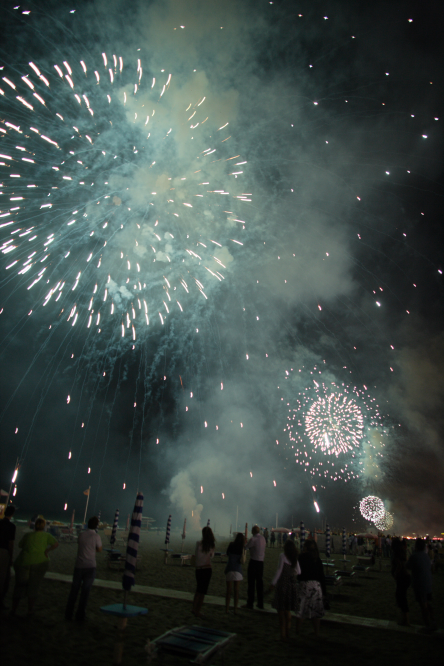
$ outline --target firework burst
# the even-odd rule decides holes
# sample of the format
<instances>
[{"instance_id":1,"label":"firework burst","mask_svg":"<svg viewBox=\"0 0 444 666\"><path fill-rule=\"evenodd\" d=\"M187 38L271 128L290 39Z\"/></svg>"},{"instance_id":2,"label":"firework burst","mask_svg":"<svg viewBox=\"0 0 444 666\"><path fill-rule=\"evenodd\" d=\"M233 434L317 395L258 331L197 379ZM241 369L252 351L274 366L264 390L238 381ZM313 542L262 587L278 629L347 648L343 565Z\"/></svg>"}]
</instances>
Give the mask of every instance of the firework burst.
<instances>
[{"instance_id":1,"label":"firework burst","mask_svg":"<svg viewBox=\"0 0 444 666\"><path fill-rule=\"evenodd\" d=\"M194 298L207 299L210 290L225 279L228 264L243 243L239 238L247 223L239 208L251 199L240 183L246 162L231 147L228 121L216 127L196 72L196 83L189 92L174 84L174 77L164 70L146 72L139 57L127 65L119 55L102 53L101 61L89 65L87 58L76 61L61 58L51 69L33 61L18 74L16 69L3 67L0 93L4 112L0 125L2 136L1 173L3 193L9 200L0 213L1 246L5 276L15 273L33 297L31 311L42 306L74 325L111 331L134 341L153 320L162 324L171 313L181 313ZM221 183L233 185L228 192Z\"/></svg>"},{"instance_id":2,"label":"firework burst","mask_svg":"<svg viewBox=\"0 0 444 666\"><path fill-rule=\"evenodd\" d=\"M384 519L385 513L386 513L383 501L377 497L373 496L367 496L360 501L359 506L360 512L362 516L366 519L375 523L375 524Z\"/></svg>"},{"instance_id":3,"label":"firework burst","mask_svg":"<svg viewBox=\"0 0 444 666\"><path fill-rule=\"evenodd\" d=\"M364 390L333 382L325 383L312 380L313 386L297 393L297 398L287 402L287 424L284 430L287 437L284 441L287 453L293 453L296 463L300 465L313 476L326 479L346 481L364 476L368 460L374 465L374 458L380 458L383 454L375 449L373 434L377 432L383 435L384 431L381 417L374 399ZM292 372L287 371L287 380L296 381Z\"/></svg>"}]
</instances>

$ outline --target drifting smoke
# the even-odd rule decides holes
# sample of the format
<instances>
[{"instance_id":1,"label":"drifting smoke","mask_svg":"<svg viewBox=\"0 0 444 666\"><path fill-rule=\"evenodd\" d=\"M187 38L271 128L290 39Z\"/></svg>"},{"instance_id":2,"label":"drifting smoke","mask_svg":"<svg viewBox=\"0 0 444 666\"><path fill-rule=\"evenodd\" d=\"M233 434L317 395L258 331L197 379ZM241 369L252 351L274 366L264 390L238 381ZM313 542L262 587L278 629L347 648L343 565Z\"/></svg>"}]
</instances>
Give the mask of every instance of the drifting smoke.
<instances>
[{"instance_id":1,"label":"drifting smoke","mask_svg":"<svg viewBox=\"0 0 444 666\"><path fill-rule=\"evenodd\" d=\"M421 492L431 477L435 490L442 466L442 422L435 391L442 376L442 342L432 301L442 288L437 249L427 236L437 198L439 121L431 61L411 47L415 27L402 12L379 17L373 8L354 14L340 5L327 17L312 2L298 12L273 3L180 1L127 3L118 1L65 8L58 3L32 6L30 15L11 3L2 3L3 24L8 26L0 69L1 250L2 413L7 469L21 458L18 482L24 503L74 508L84 487L92 486L92 510L129 506L140 487L161 525L170 511L198 527L209 518L226 533L233 522L271 524L274 515L315 521L313 499L342 525L357 497L372 493L386 497L400 526L425 515L438 525L437 494ZM326 411L323 428L305 421L317 400L313 380L328 387L328 395L345 396L352 411L342 421ZM284 429L290 409L298 409L301 423L296 446ZM313 490L311 475L328 459L321 486ZM288 368L304 369L284 388L283 376ZM343 426L352 414L351 440ZM310 457L307 475L300 460Z\"/></svg>"}]
</instances>

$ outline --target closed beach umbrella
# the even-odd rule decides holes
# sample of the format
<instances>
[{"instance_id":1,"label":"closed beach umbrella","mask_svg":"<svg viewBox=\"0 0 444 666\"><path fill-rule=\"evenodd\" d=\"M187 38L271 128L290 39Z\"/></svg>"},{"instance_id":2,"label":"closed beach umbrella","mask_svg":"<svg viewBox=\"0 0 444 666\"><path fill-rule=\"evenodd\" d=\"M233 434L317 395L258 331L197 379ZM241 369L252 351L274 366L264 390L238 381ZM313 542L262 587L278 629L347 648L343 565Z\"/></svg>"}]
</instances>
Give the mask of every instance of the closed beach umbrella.
<instances>
[{"instance_id":1,"label":"closed beach umbrella","mask_svg":"<svg viewBox=\"0 0 444 666\"><path fill-rule=\"evenodd\" d=\"M171 513L168 518L166 530L165 543L167 546L167 548L170 541L171 522L172 518Z\"/></svg>"},{"instance_id":2,"label":"closed beach umbrella","mask_svg":"<svg viewBox=\"0 0 444 666\"><path fill-rule=\"evenodd\" d=\"M246 523L245 526L245 539L248 539L248 523Z\"/></svg>"},{"instance_id":3,"label":"closed beach umbrella","mask_svg":"<svg viewBox=\"0 0 444 666\"><path fill-rule=\"evenodd\" d=\"M347 541L346 530L344 526L342 536L342 553L344 556L344 560L347 552Z\"/></svg>"},{"instance_id":4,"label":"closed beach umbrella","mask_svg":"<svg viewBox=\"0 0 444 666\"><path fill-rule=\"evenodd\" d=\"M72 515L70 526L69 530L71 534L73 531L74 520L75 514L75 510L73 510Z\"/></svg>"},{"instance_id":5,"label":"closed beach umbrella","mask_svg":"<svg viewBox=\"0 0 444 666\"><path fill-rule=\"evenodd\" d=\"M143 504L143 494L138 492L132 516L130 532L128 538L126 555L125 568L122 582L123 588L127 593L135 583L134 577L137 560L137 555L139 544L142 518Z\"/></svg>"},{"instance_id":6,"label":"closed beach umbrella","mask_svg":"<svg viewBox=\"0 0 444 666\"><path fill-rule=\"evenodd\" d=\"M182 537L182 539L185 539L186 537L186 519L185 517L184 521Z\"/></svg>"},{"instance_id":7,"label":"closed beach umbrella","mask_svg":"<svg viewBox=\"0 0 444 666\"><path fill-rule=\"evenodd\" d=\"M303 521L301 521L300 526L300 548L302 552L304 546L305 540L305 529Z\"/></svg>"},{"instance_id":8,"label":"closed beach umbrella","mask_svg":"<svg viewBox=\"0 0 444 666\"><path fill-rule=\"evenodd\" d=\"M113 525L112 531L110 539L110 545L114 545L116 541L116 535L118 523L119 515L119 509L116 509Z\"/></svg>"},{"instance_id":9,"label":"closed beach umbrella","mask_svg":"<svg viewBox=\"0 0 444 666\"><path fill-rule=\"evenodd\" d=\"M210 519L208 519L207 523L207 527L210 527Z\"/></svg>"},{"instance_id":10,"label":"closed beach umbrella","mask_svg":"<svg viewBox=\"0 0 444 666\"><path fill-rule=\"evenodd\" d=\"M326 525L325 540L325 553L328 560L330 558L331 550L331 545L330 547L331 541L330 528L328 524Z\"/></svg>"}]
</instances>

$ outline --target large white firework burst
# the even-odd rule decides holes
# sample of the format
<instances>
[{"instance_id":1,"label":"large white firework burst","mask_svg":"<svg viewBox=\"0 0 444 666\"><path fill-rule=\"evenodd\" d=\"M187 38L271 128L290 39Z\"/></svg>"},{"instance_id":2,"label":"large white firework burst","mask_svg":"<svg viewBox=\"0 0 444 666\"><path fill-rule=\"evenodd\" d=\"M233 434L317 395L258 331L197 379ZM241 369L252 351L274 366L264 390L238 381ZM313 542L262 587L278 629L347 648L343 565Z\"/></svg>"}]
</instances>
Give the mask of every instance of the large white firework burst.
<instances>
[{"instance_id":1,"label":"large white firework burst","mask_svg":"<svg viewBox=\"0 0 444 666\"><path fill-rule=\"evenodd\" d=\"M162 325L171 312L181 313L193 299L207 299L211 289L225 279L228 264L243 243L239 238L247 223L239 208L251 199L241 185L245 162L231 147L228 120L219 126L202 90L206 87L196 71L194 85L183 89L166 70L144 72L141 57L125 64L121 55L102 53L101 61L90 64L87 59L62 59L51 67L31 60L22 71L6 66L2 69L0 91L2 103L0 172L4 204L0 212L1 246L5 276L15 273L33 297L29 309L56 304L56 314L74 325L112 331L132 340L154 321Z\"/></svg>"}]
</instances>

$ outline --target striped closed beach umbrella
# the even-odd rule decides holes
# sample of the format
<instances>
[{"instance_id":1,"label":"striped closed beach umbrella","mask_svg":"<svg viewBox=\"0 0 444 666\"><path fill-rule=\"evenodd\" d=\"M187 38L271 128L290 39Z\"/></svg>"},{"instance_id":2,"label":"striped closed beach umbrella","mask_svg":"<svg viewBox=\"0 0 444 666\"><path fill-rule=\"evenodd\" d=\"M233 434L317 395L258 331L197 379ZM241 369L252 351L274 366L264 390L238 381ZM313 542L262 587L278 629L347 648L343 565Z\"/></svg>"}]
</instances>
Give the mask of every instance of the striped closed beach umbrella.
<instances>
[{"instance_id":1,"label":"striped closed beach umbrella","mask_svg":"<svg viewBox=\"0 0 444 666\"><path fill-rule=\"evenodd\" d=\"M300 526L300 548L301 552L302 552L304 545L306 536L304 523L305 522L301 521Z\"/></svg>"},{"instance_id":2,"label":"striped closed beach umbrella","mask_svg":"<svg viewBox=\"0 0 444 666\"><path fill-rule=\"evenodd\" d=\"M330 558L331 550L331 537L329 524L326 524L325 541L325 553L328 560Z\"/></svg>"},{"instance_id":3,"label":"striped closed beach umbrella","mask_svg":"<svg viewBox=\"0 0 444 666\"><path fill-rule=\"evenodd\" d=\"M71 534L73 531L74 522L75 514L75 510L73 510L72 515L69 531Z\"/></svg>"},{"instance_id":4,"label":"striped closed beach umbrella","mask_svg":"<svg viewBox=\"0 0 444 666\"><path fill-rule=\"evenodd\" d=\"M165 543L167 546L167 548L170 541L171 522L172 518L171 513L168 518L166 529Z\"/></svg>"},{"instance_id":5,"label":"striped closed beach umbrella","mask_svg":"<svg viewBox=\"0 0 444 666\"><path fill-rule=\"evenodd\" d=\"M207 523L207 527L210 527L210 519L208 519Z\"/></svg>"},{"instance_id":6,"label":"striped closed beach umbrella","mask_svg":"<svg viewBox=\"0 0 444 666\"><path fill-rule=\"evenodd\" d=\"M344 526L342 534L342 554L344 555L344 559L345 559L347 552L347 539L346 530Z\"/></svg>"},{"instance_id":7,"label":"striped closed beach umbrella","mask_svg":"<svg viewBox=\"0 0 444 666\"><path fill-rule=\"evenodd\" d=\"M138 492L133 512L131 522L130 532L128 538L126 554L125 566L122 583L124 591L128 592L135 583L135 577L134 577L136 566L142 518L143 504L143 494Z\"/></svg>"},{"instance_id":8,"label":"striped closed beach umbrella","mask_svg":"<svg viewBox=\"0 0 444 666\"><path fill-rule=\"evenodd\" d=\"M116 541L116 535L118 523L119 515L119 509L116 509L110 540L110 545L114 545Z\"/></svg>"}]
</instances>

